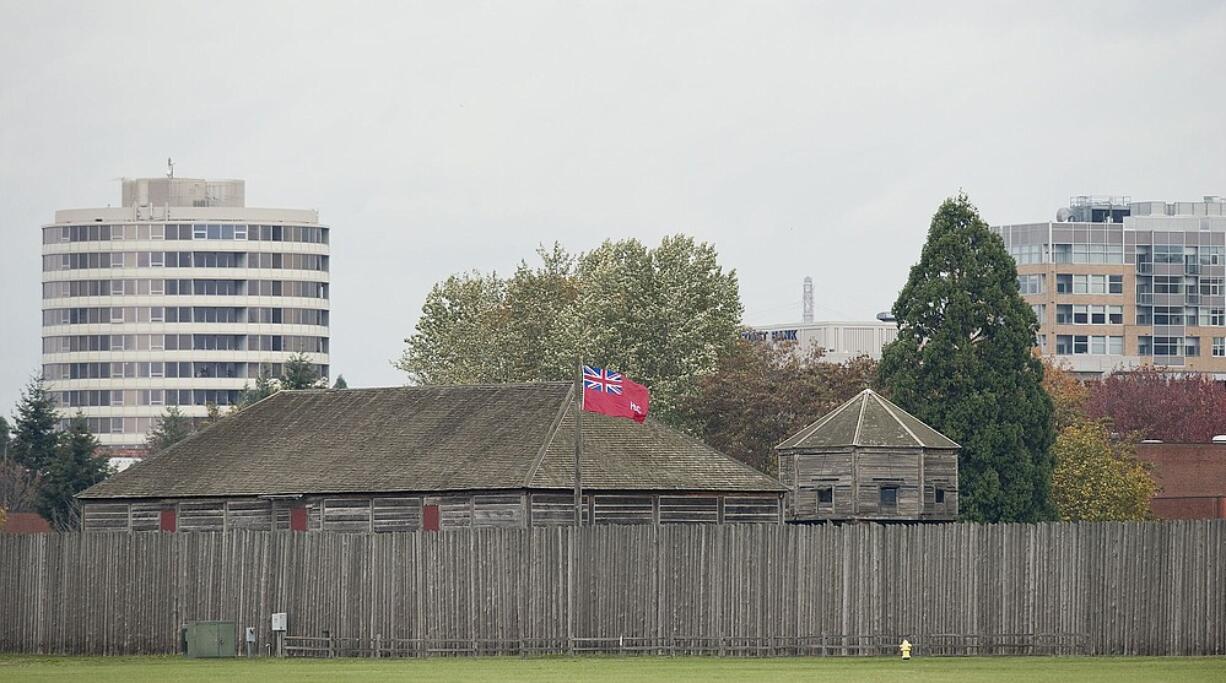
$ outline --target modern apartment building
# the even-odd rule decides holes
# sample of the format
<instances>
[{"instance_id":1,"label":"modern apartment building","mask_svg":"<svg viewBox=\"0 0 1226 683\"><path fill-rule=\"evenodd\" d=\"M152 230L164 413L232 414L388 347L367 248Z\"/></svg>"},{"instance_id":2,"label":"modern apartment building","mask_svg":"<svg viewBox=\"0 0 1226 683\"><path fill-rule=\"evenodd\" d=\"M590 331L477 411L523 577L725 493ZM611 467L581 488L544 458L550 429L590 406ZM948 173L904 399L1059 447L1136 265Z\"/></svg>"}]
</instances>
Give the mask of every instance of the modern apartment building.
<instances>
[{"instance_id":1,"label":"modern apartment building","mask_svg":"<svg viewBox=\"0 0 1226 683\"><path fill-rule=\"evenodd\" d=\"M122 207L57 210L54 223L43 226L43 375L63 414L83 413L100 441L116 450L143 445L154 420L172 405L193 418L207 415L207 405L231 406L262 371L277 376L283 362L296 352L306 353L326 378L329 364L329 230L312 210L247 208L244 181L165 177L122 181Z\"/></svg>"},{"instance_id":2,"label":"modern apartment building","mask_svg":"<svg viewBox=\"0 0 1226 683\"><path fill-rule=\"evenodd\" d=\"M1210 374L1226 380L1226 200L1212 195L1199 202L1133 202L1127 197L1078 196L1057 213L1056 221L992 227L1002 238L1017 264L1019 287L1040 321L1038 344L1043 354L1064 360L1075 373L1088 376L1146 365Z\"/></svg>"}]
</instances>

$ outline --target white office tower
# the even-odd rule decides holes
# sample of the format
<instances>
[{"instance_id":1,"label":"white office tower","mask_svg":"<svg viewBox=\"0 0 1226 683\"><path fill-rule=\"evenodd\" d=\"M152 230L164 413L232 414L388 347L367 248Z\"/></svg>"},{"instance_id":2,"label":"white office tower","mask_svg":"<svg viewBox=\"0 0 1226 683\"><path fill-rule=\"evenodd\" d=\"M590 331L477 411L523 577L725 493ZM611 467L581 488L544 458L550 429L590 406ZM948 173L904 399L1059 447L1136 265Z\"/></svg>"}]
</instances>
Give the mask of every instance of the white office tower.
<instances>
[{"instance_id":1,"label":"white office tower","mask_svg":"<svg viewBox=\"0 0 1226 683\"><path fill-rule=\"evenodd\" d=\"M319 224L315 210L246 208L243 180L214 181L169 177L123 180L121 208L57 210L54 223L43 226L43 375L63 415L83 413L100 441L117 453L142 446L155 419L173 405L190 417L205 417L210 403L225 409L237 402L244 387L254 384L261 371L277 377L285 360L298 351L307 354L325 378L328 374L329 328L329 228Z\"/></svg>"}]
</instances>

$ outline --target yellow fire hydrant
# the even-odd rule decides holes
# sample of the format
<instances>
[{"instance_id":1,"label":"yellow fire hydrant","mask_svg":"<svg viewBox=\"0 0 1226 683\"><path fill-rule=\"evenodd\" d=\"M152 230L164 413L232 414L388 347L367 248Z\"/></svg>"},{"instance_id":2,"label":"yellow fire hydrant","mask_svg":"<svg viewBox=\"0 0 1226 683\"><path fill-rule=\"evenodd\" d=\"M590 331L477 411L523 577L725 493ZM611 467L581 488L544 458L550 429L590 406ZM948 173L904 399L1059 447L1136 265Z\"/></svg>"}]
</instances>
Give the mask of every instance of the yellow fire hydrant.
<instances>
[{"instance_id":1,"label":"yellow fire hydrant","mask_svg":"<svg viewBox=\"0 0 1226 683\"><path fill-rule=\"evenodd\" d=\"M907 639L903 639L900 644L899 648L901 653L902 660L906 661L911 658L911 651L912 647L911 643Z\"/></svg>"}]
</instances>

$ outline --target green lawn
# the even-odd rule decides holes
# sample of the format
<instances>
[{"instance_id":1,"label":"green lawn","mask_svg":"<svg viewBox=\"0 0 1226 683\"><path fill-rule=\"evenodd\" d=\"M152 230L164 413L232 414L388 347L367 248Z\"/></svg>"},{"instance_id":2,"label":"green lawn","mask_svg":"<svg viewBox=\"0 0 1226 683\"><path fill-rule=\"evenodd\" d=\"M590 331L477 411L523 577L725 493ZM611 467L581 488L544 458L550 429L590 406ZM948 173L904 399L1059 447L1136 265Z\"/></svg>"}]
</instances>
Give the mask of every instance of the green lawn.
<instances>
[{"instance_id":1,"label":"green lawn","mask_svg":"<svg viewBox=\"0 0 1226 683\"><path fill-rule=\"evenodd\" d=\"M220 680L247 680L261 683L350 680L375 681L409 680L444 681L651 681L715 683L722 681L821 681L858 682L1060 681L1124 683L1162 681L1226 681L1226 658L921 658L906 662L884 658L817 658L727 659L686 657L480 658L285 660L190 660L174 657L60 657L0 656L0 681L78 681L133 683L139 681L168 681L175 683Z\"/></svg>"}]
</instances>

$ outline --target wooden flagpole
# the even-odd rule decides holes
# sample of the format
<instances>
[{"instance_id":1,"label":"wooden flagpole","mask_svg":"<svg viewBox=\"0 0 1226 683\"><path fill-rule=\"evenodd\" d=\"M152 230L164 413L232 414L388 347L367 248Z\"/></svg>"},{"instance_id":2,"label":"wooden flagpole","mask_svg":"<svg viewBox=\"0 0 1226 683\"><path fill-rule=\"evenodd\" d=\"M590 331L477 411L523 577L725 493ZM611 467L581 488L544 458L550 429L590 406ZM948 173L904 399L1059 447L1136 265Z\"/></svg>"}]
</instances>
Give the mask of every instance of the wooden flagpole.
<instances>
[{"instance_id":1,"label":"wooden flagpole","mask_svg":"<svg viewBox=\"0 0 1226 683\"><path fill-rule=\"evenodd\" d=\"M583 389L582 380L583 367L581 360L577 366L575 381L575 441L574 464L574 489L575 527L582 526L581 468L582 438Z\"/></svg>"}]
</instances>

